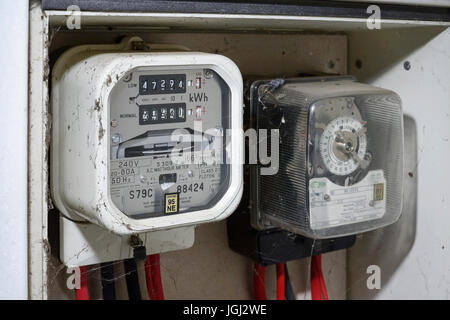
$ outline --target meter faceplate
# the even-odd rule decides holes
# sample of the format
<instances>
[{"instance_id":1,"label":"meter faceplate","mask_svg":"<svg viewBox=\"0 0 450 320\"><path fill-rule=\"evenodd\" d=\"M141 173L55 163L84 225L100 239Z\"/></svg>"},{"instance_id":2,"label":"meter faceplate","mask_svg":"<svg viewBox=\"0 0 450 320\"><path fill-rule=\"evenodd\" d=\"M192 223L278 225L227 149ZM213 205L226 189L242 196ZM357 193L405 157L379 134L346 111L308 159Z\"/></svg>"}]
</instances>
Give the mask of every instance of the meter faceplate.
<instances>
[{"instance_id":1,"label":"meter faceplate","mask_svg":"<svg viewBox=\"0 0 450 320\"><path fill-rule=\"evenodd\" d=\"M199 67L193 68L181 67L173 69L139 67L132 70L120 80L111 91L109 121L110 127L109 148L110 152L109 177L109 190L112 201L119 210L131 218L138 219L189 212L213 207L228 188L230 182L229 165L226 156L225 131L230 128L230 89L218 74L212 70ZM216 161L206 161L202 157L212 157Z\"/></svg>"}]
</instances>

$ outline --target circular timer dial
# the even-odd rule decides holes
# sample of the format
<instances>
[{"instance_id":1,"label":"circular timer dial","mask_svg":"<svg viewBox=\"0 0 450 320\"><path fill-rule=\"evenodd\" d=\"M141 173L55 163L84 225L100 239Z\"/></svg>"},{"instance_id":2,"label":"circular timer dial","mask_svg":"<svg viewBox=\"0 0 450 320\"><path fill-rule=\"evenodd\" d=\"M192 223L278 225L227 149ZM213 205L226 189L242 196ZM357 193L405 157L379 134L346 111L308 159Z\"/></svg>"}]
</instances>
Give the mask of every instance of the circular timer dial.
<instances>
[{"instance_id":1,"label":"circular timer dial","mask_svg":"<svg viewBox=\"0 0 450 320\"><path fill-rule=\"evenodd\" d=\"M366 152L367 144L365 122L349 117L340 117L331 121L326 127L320 139L320 153L323 161L327 169L333 174L341 176L348 175L355 171L358 167Z\"/></svg>"}]
</instances>

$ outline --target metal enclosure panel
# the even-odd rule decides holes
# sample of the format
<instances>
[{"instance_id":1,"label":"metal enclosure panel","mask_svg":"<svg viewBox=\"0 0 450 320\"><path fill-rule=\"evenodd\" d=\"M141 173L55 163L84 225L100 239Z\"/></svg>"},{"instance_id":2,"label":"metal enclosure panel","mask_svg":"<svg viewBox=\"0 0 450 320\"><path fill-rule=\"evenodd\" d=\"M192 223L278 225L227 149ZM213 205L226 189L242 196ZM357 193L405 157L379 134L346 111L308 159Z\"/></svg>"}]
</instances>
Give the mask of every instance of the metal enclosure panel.
<instances>
[{"instance_id":1,"label":"metal enclosure panel","mask_svg":"<svg viewBox=\"0 0 450 320\"><path fill-rule=\"evenodd\" d=\"M234 31L243 30L248 32L261 30L282 31L299 31L304 30L344 32L351 31L350 51L352 55L350 61L353 65L362 50L366 54L359 57L376 56L381 52L388 56L385 60L380 56L378 62L372 64L367 60L363 60L363 71L358 71L353 67L350 72L356 75L360 80L382 86L392 85L392 89L400 92L403 99L409 90L398 90L402 85L390 72L395 61L396 72L404 72L401 65L402 59L419 48L421 52L427 48L420 48L444 29L440 28L433 29L428 26L448 26L448 23L412 21L384 21L381 32L391 32L388 48L382 36L370 46L375 37L363 33L366 29L366 19L353 19L308 17L233 15L169 14L140 14L118 13L112 14L82 13L82 26L88 30L92 26L102 29L109 25L122 28L141 26L143 31L155 28L171 30L167 35L178 35L182 38L182 34L175 31L185 28L204 30L206 25L208 30ZM223 222L200 227L197 244L191 249L162 255L162 264L166 267L163 281L168 297L185 298L205 297L215 291L217 285L210 281L212 274L204 272L210 269L215 271L226 270L238 281L228 281L219 297L227 298L230 292L240 291L233 298L249 298L246 286L237 288L236 284L245 283L249 269L246 261L230 253L224 246L224 224ZM345 298L345 251L324 256L324 270L331 297ZM301 298L306 297L307 288L308 262L302 261L291 265L300 271L297 278L293 275L294 287ZM43 60L41 48L35 46L32 58L36 63L37 75L32 73L33 85L37 88L30 96L34 96L36 91L45 91L46 82L42 78L39 68L47 65ZM448 82L444 84L428 74L430 82L441 88L438 100L442 102L439 106L448 105L448 92L441 87L448 88ZM438 48L438 60L448 63L444 58L447 53L443 50L449 39L447 30L447 36L441 36L431 43ZM65 12L46 12L53 26L57 27L65 22ZM433 57L425 66L433 66L433 72L442 75L449 68L437 67L439 61L434 61L433 53L430 48L426 55ZM37 43L47 48L47 30L38 35L39 29L32 29ZM421 279L421 275L416 265L410 279L402 278L398 283L410 280L411 284L407 290L414 293L414 283L411 279ZM42 152L34 153L34 161L42 166L39 156L45 155L45 144L41 142L34 147ZM442 208L448 211L448 207L437 207L442 199L435 193L426 204L432 203L431 209ZM376 82L371 76L386 71L390 74L389 81ZM45 243L46 237L42 235L42 230L34 230L32 235L36 243ZM199 277L205 286L192 291L190 285L192 278ZM47 213L43 207L35 204L32 211L35 216L42 215L46 219ZM37 120L42 121L41 112L46 112L47 105L42 98L41 105L36 105L36 114L41 116ZM42 273L34 273L31 280L38 284L39 278L46 279L45 264ZM364 270L358 274L359 278L352 276L353 282L358 281L364 285L367 275ZM444 239L448 239L448 232L444 233L445 224L436 224L440 234ZM440 179L439 171L432 168L432 177L427 178L428 182ZM422 249L407 263L412 264L419 259L420 254L428 255ZM404 46L398 46L398 38L410 34ZM428 107L421 112L417 109L418 117L423 116L430 122L430 116L426 114ZM67 45L74 41L77 33L69 33ZM41 255L44 246L35 247L35 257ZM445 119L441 117L438 122L440 130L447 130L443 126ZM216 255L214 261L206 258L208 251ZM38 187L45 189L46 183L45 178L36 183L43 183ZM289 60L288 64L295 66L302 61ZM204 268L199 269L197 265L198 260L204 262ZM405 78L403 82L411 80L409 88L418 78L409 79ZM273 291L274 283L268 282L267 289ZM35 292L46 291L46 287L36 288ZM179 261L189 261L181 269ZM413 100L405 99L405 108ZM316 63L326 62L325 55ZM430 241L438 243L439 239L431 237ZM413 96L421 98L418 89ZM432 230L424 216L428 231ZM427 159L427 167L431 167L432 162ZM437 274L433 280L433 286L436 285ZM91 34L86 37L90 40L95 37ZM43 203L47 204L43 194L41 195ZM396 54L392 57L388 57L394 50ZM224 48L229 48L231 44L224 44ZM445 168L444 174L448 174L449 169ZM439 156L447 151L440 150ZM32 259L31 264L40 262ZM444 292L444 284L439 291ZM353 289L348 296L353 297ZM109 33L102 33L106 38ZM60 291L57 297L63 296ZM37 96L33 101L40 100ZM411 74L405 73L406 78ZM445 165L443 158L441 165ZM426 232L422 232L422 239ZM234 269L227 269L228 265ZM359 271L356 265L354 270ZM412 65L414 69L414 59Z\"/></svg>"},{"instance_id":2,"label":"metal enclosure panel","mask_svg":"<svg viewBox=\"0 0 450 320\"><path fill-rule=\"evenodd\" d=\"M50 50L55 53L69 46L94 43L112 43L125 34L130 35L136 34L148 43L155 43L163 45L174 44L182 45L194 51L215 53L226 56L234 62L245 77L259 77L268 78L281 75L288 77L295 77L302 73L325 74L345 74L347 67L346 55L347 47L347 39L345 34L319 34L277 33L262 33L212 32L192 31L166 32L162 30L148 30L144 28L138 32L126 29L122 32L117 30L106 32L95 28L89 31L89 36L81 32L79 33L61 30L54 35Z\"/></svg>"},{"instance_id":3,"label":"metal enclosure panel","mask_svg":"<svg viewBox=\"0 0 450 320\"><path fill-rule=\"evenodd\" d=\"M0 133L2 137L0 145L0 223L1 227L0 238L0 299L26 299L28 295L27 258L28 260L27 237L27 160L28 80L28 1L22 0L13 2L1 1L0 6L0 26L2 30L9 30L3 34L3 40L9 44L0 50L0 60L4 61L0 86L0 93L2 97L2 115L0 119Z\"/></svg>"},{"instance_id":4,"label":"metal enclosure panel","mask_svg":"<svg viewBox=\"0 0 450 320\"><path fill-rule=\"evenodd\" d=\"M350 33L349 61L351 73L366 82L380 86L388 87L399 94L403 102L405 118L405 167L404 178L405 182L404 205L402 216L397 223L389 227L361 235L356 244L349 252L348 263L348 299L450 299L450 235L449 231L450 219L450 187L449 145L450 133L450 61L449 57L450 37L450 29L433 28L428 30L418 29L412 32L382 30L371 33ZM365 280L370 276L365 272L370 265L380 266L381 276L381 289L368 290ZM360 60L360 70L355 65L355 60Z\"/></svg>"}]
</instances>

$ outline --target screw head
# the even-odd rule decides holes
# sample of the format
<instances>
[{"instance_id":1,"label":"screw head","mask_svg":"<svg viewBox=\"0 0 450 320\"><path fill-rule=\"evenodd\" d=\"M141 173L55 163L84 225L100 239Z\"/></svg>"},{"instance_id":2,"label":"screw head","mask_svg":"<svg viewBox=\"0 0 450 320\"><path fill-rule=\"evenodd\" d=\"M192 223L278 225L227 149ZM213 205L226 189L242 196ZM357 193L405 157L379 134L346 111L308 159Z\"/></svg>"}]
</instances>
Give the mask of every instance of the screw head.
<instances>
[{"instance_id":1,"label":"screw head","mask_svg":"<svg viewBox=\"0 0 450 320\"><path fill-rule=\"evenodd\" d=\"M353 151L354 148L352 143L351 142L347 142L345 145L345 150L349 152Z\"/></svg>"},{"instance_id":2,"label":"screw head","mask_svg":"<svg viewBox=\"0 0 450 320\"><path fill-rule=\"evenodd\" d=\"M121 137L119 133L114 134L111 138L112 142L113 143L115 144L120 143Z\"/></svg>"},{"instance_id":3,"label":"screw head","mask_svg":"<svg viewBox=\"0 0 450 320\"><path fill-rule=\"evenodd\" d=\"M371 161L372 157L372 156L369 152L364 155L364 160L367 161Z\"/></svg>"},{"instance_id":4,"label":"screw head","mask_svg":"<svg viewBox=\"0 0 450 320\"><path fill-rule=\"evenodd\" d=\"M132 73L128 73L130 74L125 75L123 79L124 82L129 82L132 78Z\"/></svg>"},{"instance_id":5,"label":"screw head","mask_svg":"<svg viewBox=\"0 0 450 320\"><path fill-rule=\"evenodd\" d=\"M204 74L206 79L209 79L213 77L213 75L211 71L212 70L205 70Z\"/></svg>"}]
</instances>

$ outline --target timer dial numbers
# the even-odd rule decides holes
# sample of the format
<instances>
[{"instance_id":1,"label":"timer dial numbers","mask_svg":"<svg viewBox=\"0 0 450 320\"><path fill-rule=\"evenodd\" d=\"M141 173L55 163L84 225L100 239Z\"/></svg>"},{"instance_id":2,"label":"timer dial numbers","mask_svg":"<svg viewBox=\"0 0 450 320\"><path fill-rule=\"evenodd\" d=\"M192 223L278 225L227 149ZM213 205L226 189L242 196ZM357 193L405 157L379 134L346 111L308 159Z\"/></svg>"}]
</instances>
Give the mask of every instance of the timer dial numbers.
<instances>
[{"instance_id":1,"label":"timer dial numbers","mask_svg":"<svg viewBox=\"0 0 450 320\"><path fill-rule=\"evenodd\" d=\"M343 176L351 174L359 167L366 153L367 147L366 126L366 122L349 117L340 117L331 121L325 128L320 140L320 153L325 166L333 174Z\"/></svg>"}]
</instances>

